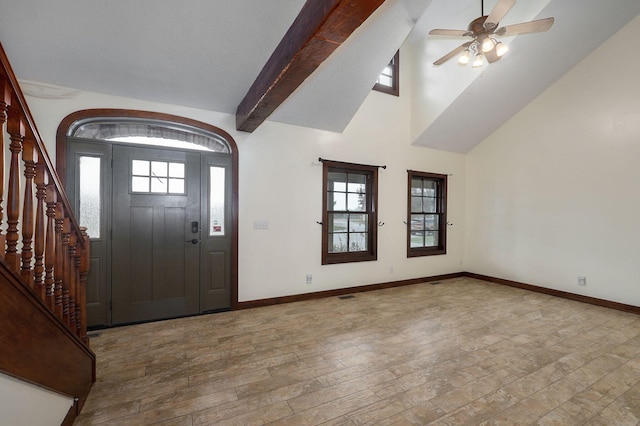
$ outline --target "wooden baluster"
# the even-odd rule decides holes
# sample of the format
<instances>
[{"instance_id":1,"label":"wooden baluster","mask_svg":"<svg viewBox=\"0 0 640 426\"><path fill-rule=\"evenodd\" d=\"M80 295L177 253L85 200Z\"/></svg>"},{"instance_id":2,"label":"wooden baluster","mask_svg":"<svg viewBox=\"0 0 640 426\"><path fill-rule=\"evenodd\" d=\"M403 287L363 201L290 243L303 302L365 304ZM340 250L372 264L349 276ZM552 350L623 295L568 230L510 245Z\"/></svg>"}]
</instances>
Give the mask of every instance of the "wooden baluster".
<instances>
[{"instance_id":1,"label":"wooden baluster","mask_svg":"<svg viewBox=\"0 0 640 426\"><path fill-rule=\"evenodd\" d=\"M70 293L70 282L69 259L69 247L70 241L69 236L70 224L68 218L64 217L64 212L62 203L58 203L63 216L62 223L61 241L62 273L62 292L63 318L65 323L70 326L70 307L69 303Z\"/></svg>"},{"instance_id":2,"label":"wooden baluster","mask_svg":"<svg viewBox=\"0 0 640 426\"><path fill-rule=\"evenodd\" d=\"M45 181L45 173L46 169L44 163L38 162L36 166L35 185L36 183L36 197L37 201L36 206L35 231L35 242L34 247L35 251L34 272L34 288L44 302L46 300L46 296L44 274L45 269L44 264L45 240L45 212L44 207L47 191Z\"/></svg>"},{"instance_id":3,"label":"wooden baluster","mask_svg":"<svg viewBox=\"0 0 640 426\"><path fill-rule=\"evenodd\" d=\"M45 276L44 280L46 304L54 311L56 310L55 287L54 269L56 261L56 241L55 220L57 200L54 184L46 185L46 213L47 219L46 230L45 253Z\"/></svg>"},{"instance_id":4,"label":"wooden baluster","mask_svg":"<svg viewBox=\"0 0 640 426\"><path fill-rule=\"evenodd\" d=\"M69 317L69 324L72 331L76 332L76 289L77 285L76 262L76 249L77 237L75 232L71 232L71 225L70 220L67 216L65 219L65 233L68 241L67 252L67 287L68 295Z\"/></svg>"},{"instance_id":5,"label":"wooden baluster","mask_svg":"<svg viewBox=\"0 0 640 426\"><path fill-rule=\"evenodd\" d=\"M80 262L79 269L79 290L77 296L78 297L77 304L80 309L79 321L80 327L80 336L83 341L88 344L87 327L86 298L86 288L87 276L90 269L90 241L86 227L81 227L83 244L80 252L79 253Z\"/></svg>"},{"instance_id":6,"label":"wooden baluster","mask_svg":"<svg viewBox=\"0 0 640 426\"><path fill-rule=\"evenodd\" d=\"M36 165L34 161L34 140L30 137L26 137L23 142L22 156L24 164L24 168L25 184L23 201L22 238L22 247L21 256L22 262L21 271L21 275L24 280L32 289L34 285L32 263L33 257L32 242L33 240L34 226L33 180L36 173Z\"/></svg>"},{"instance_id":7,"label":"wooden baluster","mask_svg":"<svg viewBox=\"0 0 640 426\"><path fill-rule=\"evenodd\" d=\"M0 160L0 226L2 225L4 211L2 206L4 194L5 149L4 136L4 123L7 122L8 116L8 109L11 103L11 91L9 83L6 79L0 77ZM2 234L2 229L0 228L0 256L4 257L4 251L6 242L6 238L4 234Z\"/></svg>"},{"instance_id":8,"label":"wooden baluster","mask_svg":"<svg viewBox=\"0 0 640 426\"><path fill-rule=\"evenodd\" d=\"M64 258L62 241L63 223L64 218L63 213L62 202L57 202L55 208L55 254L54 277L54 286L55 308L56 313L60 319L64 319L63 295L64 265Z\"/></svg>"},{"instance_id":9,"label":"wooden baluster","mask_svg":"<svg viewBox=\"0 0 640 426\"><path fill-rule=\"evenodd\" d=\"M25 126L24 119L20 110L12 106L9 109L8 124L7 126L11 141L10 146L11 155L8 185L7 204L7 223L6 246L7 244L5 259L9 267L19 273L20 265L20 260L17 250L17 245L19 237L18 226L19 218L20 178L19 174L20 172L19 155L22 149L22 145L25 135ZM18 105L17 101L13 100L13 104Z\"/></svg>"},{"instance_id":10,"label":"wooden baluster","mask_svg":"<svg viewBox=\"0 0 640 426\"><path fill-rule=\"evenodd\" d=\"M73 235L75 239L74 249L74 265L73 269L74 273L74 284L75 292L74 296L75 312L76 335L82 338L82 320L81 322L82 315L81 311L85 302L82 299L82 292L80 278L80 272L82 264L82 250L83 238L82 234L78 235L74 231Z\"/></svg>"}]
</instances>

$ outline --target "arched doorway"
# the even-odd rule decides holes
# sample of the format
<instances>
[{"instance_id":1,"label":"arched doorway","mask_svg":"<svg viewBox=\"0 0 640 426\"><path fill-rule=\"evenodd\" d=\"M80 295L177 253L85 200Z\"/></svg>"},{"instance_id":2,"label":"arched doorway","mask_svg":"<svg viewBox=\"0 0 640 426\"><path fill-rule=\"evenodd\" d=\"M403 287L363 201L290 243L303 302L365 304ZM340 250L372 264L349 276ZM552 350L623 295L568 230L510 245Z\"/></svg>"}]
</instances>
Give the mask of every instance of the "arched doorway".
<instances>
[{"instance_id":1,"label":"arched doorway","mask_svg":"<svg viewBox=\"0 0 640 426\"><path fill-rule=\"evenodd\" d=\"M89 327L99 327L169 318L230 309L237 305L237 258L238 156L235 141L224 131L208 124L172 115L139 111L108 109L94 109L72 113L63 120L58 128L56 157L58 170L81 225L87 227L91 242L91 269L87 283L87 312Z\"/></svg>"}]
</instances>

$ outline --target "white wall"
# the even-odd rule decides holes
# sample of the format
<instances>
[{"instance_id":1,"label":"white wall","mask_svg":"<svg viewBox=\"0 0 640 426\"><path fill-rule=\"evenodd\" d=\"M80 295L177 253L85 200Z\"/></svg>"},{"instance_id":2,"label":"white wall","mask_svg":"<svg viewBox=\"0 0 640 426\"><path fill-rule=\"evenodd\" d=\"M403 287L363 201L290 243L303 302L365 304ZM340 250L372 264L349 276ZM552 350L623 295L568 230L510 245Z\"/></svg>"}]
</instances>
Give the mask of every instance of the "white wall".
<instances>
[{"instance_id":1,"label":"white wall","mask_svg":"<svg viewBox=\"0 0 640 426\"><path fill-rule=\"evenodd\" d=\"M640 57L631 50L630 41L640 38L640 17L637 17L472 151L467 156L465 270L638 306L640 302L640 201L638 189L640 180L640 83L638 76ZM587 276L587 287L577 286L578 275Z\"/></svg>"},{"instance_id":2,"label":"white wall","mask_svg":"<svg viewBox=\"0 0 640 426\"><path fill-rule=\"evenodd\" d=\"M0 425L9 426L27 425L32 426L48 426L61 424L73 403L73 398L64 396L0 373Z\"/></svg>"},{"instance_id":3,"label":"white wall","mask_svg":"<svg viewBox=\"0 0 640 426\"><path fill-rule=\"evenodd\" d=\"M396 97L376 92L370 94L344 133L334 133L267 121L252 134L235 132L235 117L207 111L84 92L71 99L48 99L28 97L28 103L52 157L55 158L55 135L59 122L71 112L89 108L124 108L155 111L183 116L206 122L222 128L234 137L239 148L239 301L245 301L428 276L462 271L462 258L464 234L465 156L410 146L409 117L411 98L409 67L402 65L401 96ZM316 222L322 218L322 169L317 157L334 160L388 166L379 173L379 219L386 224L378 230L378 261L321 266L321 228ZM407 169L449 174L449 221L455 225L448 229L448 255L407 259L405 234ZM254 220L266 220L270 225L268 230L253 230ZM403 50L400 57L403 62L411 60L409 50ZM313 284L305 284L305 274L313 274Z\"/></svg>"}]
</instances>

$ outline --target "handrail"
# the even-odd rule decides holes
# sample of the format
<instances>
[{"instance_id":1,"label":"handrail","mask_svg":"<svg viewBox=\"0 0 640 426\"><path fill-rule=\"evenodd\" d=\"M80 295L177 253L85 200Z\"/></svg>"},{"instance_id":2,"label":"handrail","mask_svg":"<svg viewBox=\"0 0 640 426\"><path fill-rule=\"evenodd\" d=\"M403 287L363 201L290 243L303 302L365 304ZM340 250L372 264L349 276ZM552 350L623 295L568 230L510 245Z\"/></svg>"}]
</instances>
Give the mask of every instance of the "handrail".
<instances>
[{"instance_id":1,"label":"handrail","mask_svg":"<svg viewBox=\"0 0 640 426\"><path fill-rule=\"evenodd\" d=\"M89 265L89 239L84 228L80 227L56 170L50 158L5 52L0 43L0 256L11 270L19 275L24 285L34 291L40 300L78 337L86 344L88 343L86 328L86 295L85 286ZM9 143L10 155L5 158L5 141ZM8 170L8 179L5 186L4 177ZM5 131L9 135L6 141Z\"/></svg>"}]
</instances>

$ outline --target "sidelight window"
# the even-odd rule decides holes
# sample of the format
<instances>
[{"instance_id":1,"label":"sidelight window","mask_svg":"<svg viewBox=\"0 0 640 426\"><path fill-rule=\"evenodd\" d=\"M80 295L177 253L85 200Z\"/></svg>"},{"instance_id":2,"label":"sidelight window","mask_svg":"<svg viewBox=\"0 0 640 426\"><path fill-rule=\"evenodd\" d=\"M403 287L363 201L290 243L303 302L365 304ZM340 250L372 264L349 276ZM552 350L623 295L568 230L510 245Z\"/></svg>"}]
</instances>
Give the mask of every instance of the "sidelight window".
<instances>
[{"instance_id":1,"label":"sidelight window","mask_svg":"<svg viewBox=\"0 0 640 426\"><path fill-rule=\"evenodd\" d=\"M209 171L210 178L209 187L210 192L209 197L210 202L209 209L209 224L210 222L209 233L210 236L218 236L225 235L225 167L210 166Z\"/></svg>"},{"instance_id":2,"label":"sidelight window","mask_svg":"<svg viewBox=\"0 0 640 426\"><path fill-rule=\"evenodd\" d=\"M78 193L79 213L78 217L80 226L87 227L87 234L94 238L100 238L101 208L101 158L99 157L82 155L78 157L79 179L80 184Z\"/></svg>"}]
</instances>

